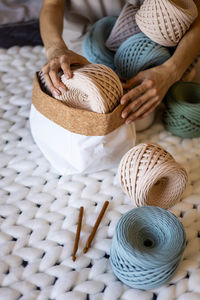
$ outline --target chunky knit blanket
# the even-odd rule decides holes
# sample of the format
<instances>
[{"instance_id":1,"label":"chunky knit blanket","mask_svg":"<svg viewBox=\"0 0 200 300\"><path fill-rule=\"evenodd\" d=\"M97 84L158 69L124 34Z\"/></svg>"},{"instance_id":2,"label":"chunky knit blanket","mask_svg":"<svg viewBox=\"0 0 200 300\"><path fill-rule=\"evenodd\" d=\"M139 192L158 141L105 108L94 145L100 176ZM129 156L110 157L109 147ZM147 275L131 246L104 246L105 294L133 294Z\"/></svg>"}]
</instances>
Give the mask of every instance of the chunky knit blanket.
<instances>
[{"instance_id":1,"label":"chunky knit blanket","mask_svg":"<svg viewBox=\"0 0 200 300\"><path fill-rule=\"evenodd\" d=\"M169 283L157 289L145 291L130 288L121 283L115 276L111 268L109 257L111 243L116 224L122 214L133 208L133 203L121 190L115 169L89 175L60 176L51 167L34 143L29 129L29 114L31 102L32 82L35 71L40 70L45 61L44 50L41 46L33 47L14 47L7 50L0 49L0 158L0 171L1 175L0 186L0 300L32 300L36 299L43 300L87 300L134 300L175 300L200 300L200 151L200 138L184 139L172 135L164 129L159 116L152 127L145 131L137 134L137 143L144 142L152 142L160 144L173 155L176 160L186 168L189 178L189 182L180 203L170 209L179 219L182 223L186 232L187 244L183 259L175 275ZM81 252L105 200L111 201L89 251L85 255ZM71 256L78 219L78 212L81 205L85 207L82 230L77 255L77 259L74 263Z\"/></svg>"}]
</instances>

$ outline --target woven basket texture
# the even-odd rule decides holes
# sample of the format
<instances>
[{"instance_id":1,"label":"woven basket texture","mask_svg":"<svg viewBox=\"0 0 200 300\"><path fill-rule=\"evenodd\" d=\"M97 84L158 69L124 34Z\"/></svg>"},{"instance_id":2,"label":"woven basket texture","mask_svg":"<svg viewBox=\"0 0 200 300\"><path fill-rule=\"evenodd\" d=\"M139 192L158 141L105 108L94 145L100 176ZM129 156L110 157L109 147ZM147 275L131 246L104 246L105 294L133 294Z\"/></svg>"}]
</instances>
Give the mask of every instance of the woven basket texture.
<instances>
[{"instance_id":1,"label":"woven basket texture","mask_svg":"<svg viewBox=\"0 0 200 300\"><path fill-rule=\"evenodd\" d=\"M172 206L180 200L181 196L185 189L187 181L187 174L184 168L180 166L166 150L157 144L147 144L143 143L134 147L125 154L121 160L118 170L118 173L122 189L134 202L135 206L144 206L148 205L161 207L166 209Z\"/></svg>"},{"instance_id":2,"label":"woven basket texture","mask_svg":"<svg viewBox=\"0 0 200 300\"><path fill-rule=\"evenodd\" d=\"M195 3L191 0L178 0L174 1L166 0L154 0L156 1L149 0L145 0L140 8L137 12L135 16L136 22L142 32L143 32L151 39L161 45L166 46L176 46L185 33L198 15L198 11Z\"/></svg>"}]
</instances>

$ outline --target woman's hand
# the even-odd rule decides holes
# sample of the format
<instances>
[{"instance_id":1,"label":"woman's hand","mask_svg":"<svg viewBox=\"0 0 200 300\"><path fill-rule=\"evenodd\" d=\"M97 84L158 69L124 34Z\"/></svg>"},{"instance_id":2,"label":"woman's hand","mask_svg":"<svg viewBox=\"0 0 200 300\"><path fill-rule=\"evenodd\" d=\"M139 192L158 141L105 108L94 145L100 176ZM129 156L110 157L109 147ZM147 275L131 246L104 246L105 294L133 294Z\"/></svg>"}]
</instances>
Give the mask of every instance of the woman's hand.
<instances>
[{"instance_id":1,"label":"woman's hand","mask_svg":"<svg viewBox=\"0 0 200 300\"><path fill-rule=\"evenodd\" d=\"M149 115L161 102L171 85L175 82L176 74L173 74L173 67L171 70L164 64L159 66L140 72L134 77L123 84L123 88L128 91L121 99L120 103L126 105L122 112L122 118L126 118L126 125L137 119L140 119Z\"/></svg>"},{"instance_id":2,"label":"woman's hand","mask_svg":"<svg viewBox=\"0 0 200 300\"><path fill-rule=\"evenodd\" d=\"M49 54L47 52L48 62L43 66L42 71L43 72L45 81L51 92L54 96L58 96L60 95L62 91L66 91L67 89L65 85L63 84L58 75L58 71L62 70L67 79L71 78L73 75L70 67L72 64L75 65L82 65L89 64L89 62L82 56L66 48L67 49L55 49L51 50Z\"/></svg>"}]
</instances>

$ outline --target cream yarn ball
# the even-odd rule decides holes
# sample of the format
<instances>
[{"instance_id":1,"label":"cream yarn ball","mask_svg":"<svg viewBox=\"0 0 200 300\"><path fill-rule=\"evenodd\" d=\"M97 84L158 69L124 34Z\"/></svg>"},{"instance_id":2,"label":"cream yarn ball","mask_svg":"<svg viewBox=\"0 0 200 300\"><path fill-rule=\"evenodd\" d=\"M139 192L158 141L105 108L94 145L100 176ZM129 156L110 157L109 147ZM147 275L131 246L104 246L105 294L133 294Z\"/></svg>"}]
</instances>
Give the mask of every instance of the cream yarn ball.
<instances>
[{"instance_id":1,"label":"cream yarn ball","mask_svg":"<svg viewBox=\"0 0 200 300\"><path fill-rule=\"evenodd\" d=\"M65 102L68 106L76 108L95 112L100 113L109 113L118 105L123 94L123 90L121 82L119 78L115 72L110 68L102 64L89 64L84 66L77 69L73 70L73 78L68 79L63 75L61 75L61 79L67 88L67 91L63 92L60 96L55 96L56 99ZM45 92L49 94L49 91L44 79L42 72L39 72L39 76L42 87Z\"/></svg>"},{"instance_id":2,"label":"cream yarn ball","mask_svg":"<svg viewBox=\"0 0 200 300\"><path fill-rule=\"evenodd\" d=\"M58 75L61 77L63 83L68 87L68 91L64 92L59 96L54 97L57 99L64 102L69 106L76 108L87 110L99 113L107 113L111 111L118 105L123 94L123 88L118 76L114 71L108 67L104 65L98 64L90 64L81 68L73 70L72 68L74 76L70 79L66 79L60 71ZM140 120L136 120L135 123L136 131L142 131L151 126L154 120L155 112L154 110L150 115ZM48 87L45 81L44 76L42 71L38 72L38 77L40 84L41 88L44 92L50 96L52 96L51 92ZM98 81L95 79L98 78Z\"/></svg>"},{"instance_id":3,"label":"cream yarn ball","mask_svg":"<svg viewBox=\"0 0 200 300\"><path fill-rule=\"evenodd\" d=\"M118 173L122 190L132 199L137 207L146 205L157 206L166 209L172 206L180 200L181 196L185 189L187 182L187 174L184 168L177 163L171 155L163 148L156 144L148 144L144 143L136 146L129 150L122 158L119 165Z\"/></svg>"},{"instance_id":4,"label":"cream yarn ball","mask_svg":"<svg viewBox=\"0 0 200 300\"><path fill-rule=\"evenodd\" d=\"M135 16L136 22L141 31L146 35L152 40L157 43L164 46L176 46L185 33L198 15L198 11L196 6L193 0L144 0L144 1L140 8L137 12Z\"/></svg>"}]
</instances>

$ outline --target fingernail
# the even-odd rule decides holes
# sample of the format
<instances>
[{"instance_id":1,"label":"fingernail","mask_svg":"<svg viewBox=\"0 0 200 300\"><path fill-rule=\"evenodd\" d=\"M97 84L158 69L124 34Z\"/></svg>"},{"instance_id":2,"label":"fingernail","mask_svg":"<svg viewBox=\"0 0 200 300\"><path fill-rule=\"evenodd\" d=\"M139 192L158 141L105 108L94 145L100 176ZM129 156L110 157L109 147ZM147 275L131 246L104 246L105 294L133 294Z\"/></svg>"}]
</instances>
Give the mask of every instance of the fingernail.
<instances>
[{"instance_id":1,"label":"fingernail","mask_svg":"<svg viewBox=\"0 0 200 300\"><path fill-rule=\"evenodd\" d=\"M60 95L60 93L56 90L53 91L53 96L55 97Z\"/></svg>"},{"instance_id":2,"label":"fingernail","mask_svg":"<svg viewBox=\"0 0 200 300\"><path fill-rule=\"evenodd\" d=\"M70 77L69 73L65 73L64 75L66 79L69 79Z\"/></svg>"},{"instance_id":3,"label":"fingernail","mask_svg":"<svg viewBox=\"0 0 200 300\"><path fill-rule=\"evenodd\" d=\"M127 114L125 113L123 113L121 114L122 118L126 118Z\"/></svg>"},{"instance_id":4,"label":"fingernail","mask_svg":"<svg viewBox=\"0 0 200 300\"><path fill-rule=\"evenodd\" d=\"M128 125L129 124L133 121L129 120L127 120L125 123Z\"/></svg>"},{"instance_id":5,"label":"fingernail","mask_svg":"<svg viewBox=\"0 0 200 300\"><path fill-rule=\"evenodd\" d=\"M60 93L65 93L66 91L63 87L59 87L59 90L62 92Z\"/></svg>"}]
</instances>

